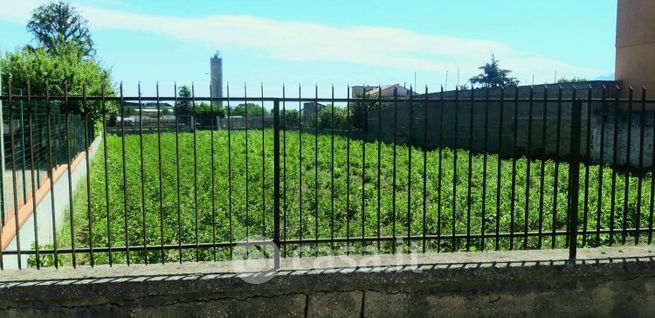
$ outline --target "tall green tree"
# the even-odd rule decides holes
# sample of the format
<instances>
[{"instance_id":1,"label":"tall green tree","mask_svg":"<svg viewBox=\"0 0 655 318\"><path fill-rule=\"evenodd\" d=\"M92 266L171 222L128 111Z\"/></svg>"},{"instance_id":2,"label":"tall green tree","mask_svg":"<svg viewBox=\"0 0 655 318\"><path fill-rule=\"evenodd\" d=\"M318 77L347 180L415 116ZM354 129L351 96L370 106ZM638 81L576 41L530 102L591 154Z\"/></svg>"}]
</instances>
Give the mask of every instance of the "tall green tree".
<instances>
[{"instance_id":1,"label":"tall green tree","mask_svg":"<svg viewBox=\"0 0 655 318\"><path fill-rule=\"evenodd\" d=\"M176 104L174 110L176 115L189 115L191 112L191 101L187 99L192 97L192 91L190 87L186 85L182 85L184 86L179 87L177 92L178 96L186 99L180 99Z\"/></svg>"},{"instance_id":2,"label":"tall green tree","mask_svg":"<svg viewBox=\"0 0 655 318\"><path fill-rule=\"evenodd\" d=\"M27 25L27 30L32 33L37 43L49 53L60 54L59 50L62 48L62 44L66 44L76 46L82 53L85 58L91 56L95 53L94 44L88 26L88 21L80 15L77 9L62 1L43 4L35 9Z\"/></svg>"},{"instance_id":3,"label":"tall green tree","mask_svg":"<svg viewBox=\"0 0 655 318\"><path fill-rule=\"evenodd\" d=\"M479 85L486 88L490 88L510 86L519 84L519 82L516 78L509 76L512 71L500 68L499 60L492 54L490 62L478 68L483 72L478 75L473 77L469 80L472 85Z\"/></svg>"}]
</instances>

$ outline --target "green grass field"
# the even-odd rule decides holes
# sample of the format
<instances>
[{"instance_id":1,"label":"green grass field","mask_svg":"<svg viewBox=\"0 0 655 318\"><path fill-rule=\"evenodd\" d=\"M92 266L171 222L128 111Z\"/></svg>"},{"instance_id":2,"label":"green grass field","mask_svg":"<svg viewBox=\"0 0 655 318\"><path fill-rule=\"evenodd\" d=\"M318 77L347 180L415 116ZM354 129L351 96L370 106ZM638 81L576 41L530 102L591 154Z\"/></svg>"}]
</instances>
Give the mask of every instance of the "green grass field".
<instances>
[{"instance_id":1,"label":"green grass field","mask_svg":"<svg viewBox=\"0 0 655 318\"><path fill-rule=\"evenodd\" d=\"M423 151L415 148L411 150L411 183L409 183L409 147L397 146L396 187L393 186L393 145L382 144L380 163L377 159L378 143L365 143L366 160L362 174L362 141L350 140L350 160L346 157L348 138L336 137L334 143L334 183L331 182L331 137L323 134L318 139L318 162L314 161L315 151L314 135L302 134L302 166L300 162L300 135L296 132L286 132L286 156L281 160L282 196L282 236L291 239L330 238L332 228L334 237L361 237L363 228L365 236L376 237L380 220L380 236L393 236L394 227L397 237L422 236L424 223L428 235L443 235L443 240L427 240L426 245L429 251L467 250L466 241L458 238L453 246L450 234L466 234L469 222L471 234L481 234L484 214L485 233L494 234L498 221L500 232L522 232L526 224L526 193L529 189L527 229L534 232L543 229L542 248L551 248L551 229L566 229L568 165L560 163L558 184L554 179L556 163L545 162L543 190L540 183L542 161L516 160L514 200L512 205L512 160L501 160L500 188L498 192L498 157L489 154L486 177L483 173L483 156L475 155L469 172L467 151L457 150L457 178L453 183L455 151L448 149L427 152L425 208L423 198ZM122 138L111 134L107 139L108 177L106 182L102 145L91 164L91 206L92 226L88 226L86 184L82 184L75 195L75 247L106 247L110 236L112 246L136 245L185 244L236 241L257 235L272 238L273 232L273 131L265 131L264 171L262 171L262 131L248 131L248 161L246 161L246 132L234 131L231 135L231 167L228 167L228 134L224 131L214 133L214 171L211 167L210 131L197 132L195 168L193 134L179 134L179 162L176 158L176 134L161 134L161 168L159 164L157 134L143 135L144 185L141 193L140 139L138 135L125 136L125 173L127 184L123 184ZM642 185L641 216L637 209L637 177L629 177L627 228L649 226L651 182L648 175ZM580 189L580 230L587 201L587 227L595 230L598 206L599 166L591 166L588 199ZM603 192L600 201L600 228L609 228L612 214L611 189L612 170L603 169ZM617 175L614 220L614 228L623 227L624 175ZM168 249L163 256L165 261L195 260L195 250ZM160 250L129 252L133 262L162 262ZM538 248L539 236L530 236L526 243L521 236L514 238L513 248ZM489 238L482 243L479 238L470 240L470 250L495 249L495 239ZM59 233L59 247L71 246L71 235L68 223ZM599 241L595 234L587 236L587 246L608 244L608 234L602 234ZM214 248L200 248L199 260L213 260ZM94 253L95 264L108 263L108 253ZM217 259L229 259L230 248L218 248ZM113 262L126 262L126 252L114 252ZM510 238L504 237L500 239L500 249L510 248ZM369 253L377 252L377 243L371 242L366 246ZM560 236L555 242L556 247L564 247L566 237ZM88 253L78 255L78 263L89 262ZM380 167L380 203L378 207L378 163ZM390 243L381 243L382 252L390 252ZM581 167L580 184L584 186L585 167ZM531 167L528 184L526 172L528 163ZM471 177L470 203L468 189L469 173ZM417 240L415 248L419 250L424 242ZM160 167L162 175L162 193L159 184ZM486 178L486 194L483 198L483 183ZM361 248L361 243L350 243L354 248ZM443 165L439 179L439 157ZM108 187L109 199L105 195L105 183ZM620 233L615 236L615 241L621 241Z\"/></svg>"}]
</instances>

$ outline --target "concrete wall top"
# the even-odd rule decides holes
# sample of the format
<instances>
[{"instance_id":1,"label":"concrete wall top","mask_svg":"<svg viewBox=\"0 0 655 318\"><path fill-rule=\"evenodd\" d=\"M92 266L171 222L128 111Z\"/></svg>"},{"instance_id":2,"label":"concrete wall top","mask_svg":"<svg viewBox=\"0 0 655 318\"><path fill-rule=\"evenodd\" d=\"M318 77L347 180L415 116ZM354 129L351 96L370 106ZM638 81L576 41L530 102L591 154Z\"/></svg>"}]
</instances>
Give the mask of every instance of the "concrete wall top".
<instances>
[{"instance_id":1,"label":"concrete wall top","mask_svg":"<svg viewBox=\"0 0 655 318\"><path fill-rule=\"evenodd\" d=\"M81 316L220 317L356 317L531 316L607 316L652 317L655 312L651 291L655 288L655 279L652 274L655 267L650 248L625 246L621 248L579 249L579 259L574 266L566 263L567 250L452 253L436 255L423 254L413 261L411 253L374 260L375 256L355 257L338 264L317 266L325 258L302 258L292 269L285 263L279 272L226 272L220 263L176 264L140 266L124 266L32 271L28 270L9 272L0 277L0 317Z\"/></svg>"},{"instance_id":2,"label":"concrete wall top","mask_svg":"<svg viewBox=\"0 0 655 318\"><path fill-rule=\"evenodd\" d=\"M570 83L533 85L513 86L505 88L505 98L510 99L514 97L518 87L519 98L528 98L531 86L534 98L543 98L546 87L548 90L548 98L557 98L558 90L561 85L562 88L562 98L569 99L572 97L574 86L577 90L579 97L583 98L587 96L588 89L592 89L592 97L597 98L602 96L603 86L607 87L607 97L611 97L615 96L617 86L621 88L622 84L620 81L604 81L600 80L596 81L590 81ZM444 99L454 99L457 93L459 98L464 100L471 96L471 90L461 90L458 92L452 90L443 92ZM487 88L476 88L473 95L477 98L482 98L486 96L487 92ZM489 88L489 94L490 98L498 98L501 94L501 88ZM428 94L429 99L437 99L441 97L441 92L433 92ZM425 95L419 95L416 99L424 98Z\"/></svg>"}]
</instances>

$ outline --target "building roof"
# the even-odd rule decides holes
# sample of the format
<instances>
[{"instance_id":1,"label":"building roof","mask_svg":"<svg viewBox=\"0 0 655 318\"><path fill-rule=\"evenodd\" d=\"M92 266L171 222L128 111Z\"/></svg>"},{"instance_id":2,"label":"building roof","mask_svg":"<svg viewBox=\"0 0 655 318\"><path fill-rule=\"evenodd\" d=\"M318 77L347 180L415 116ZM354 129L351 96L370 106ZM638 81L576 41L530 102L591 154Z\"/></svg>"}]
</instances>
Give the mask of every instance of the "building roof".
<instances>
[{"instance_id":1,"label":"building roof","mask_svg":"<svg viewBox=\"0 0 655 318\"><path fill-rule=\"evenodd\" d=\"M381 92L383 93L389 91L389 90L393 91L393 89L397 88L399 93L400 92L404 90L404 91L408 91L410 90L405 87L398 84L389 84L378 87L368 87L366 88L366 92L372 95L376 95L380 93Z\"/></svg>"},{"instance_id":2,"label":"building roof","mask_svg":"<svg viewBox=\"0 0 655 318\"><path fill-rule=\"evenodd\" d=\"M137 108L141 107L144 109L156 109L157 107L157 103L155 102L141 102L143 103L135 102L123 102L122 105L126 107ZM175 107L171 104L167 102L159 102L159 107L163 109L170 108Z\"/></svg>"}]
</instances>

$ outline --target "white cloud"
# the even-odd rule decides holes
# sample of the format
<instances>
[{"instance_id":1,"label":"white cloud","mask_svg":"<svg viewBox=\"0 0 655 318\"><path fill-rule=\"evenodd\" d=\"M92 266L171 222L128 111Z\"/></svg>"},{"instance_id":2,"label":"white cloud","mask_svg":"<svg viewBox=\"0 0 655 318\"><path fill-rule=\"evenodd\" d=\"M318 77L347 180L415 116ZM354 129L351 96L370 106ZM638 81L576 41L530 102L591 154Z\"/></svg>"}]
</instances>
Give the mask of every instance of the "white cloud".
<instances>
[{"instance_id":1,"label":"white cloud","mask_svg":"<svg viewBox=\"0 0 655 318\"><path fill-rule=\"evenodd\" d=\"M168 36L184 42L196 43L210 48L233 47L252 49L274 59L296 61L333 61L429 72L444 72L462 66L462 74L473 74L477 71L474 66L487 60L492 52L502 59L502 66L513 70L515 75L524 80L534 75L540 79L551 78L555 69L563 76L581 76L593 78L608 71L572 65L566 62L515 49L501 42L475 39L467 39L441 35L422 34L407 30L394 28L350 26L334 26L298 21L285 21L249 16L210 16L194 18L140 14L81 4L77 6L94 29L112 29L150 33ZM0 20L19 22L27 21L30 11L42 1L24 0L17 4L13 1L0 1Z\"/></svg>"}]
</instances>

